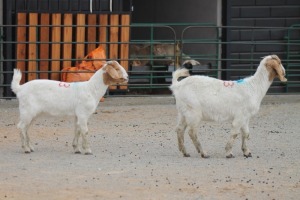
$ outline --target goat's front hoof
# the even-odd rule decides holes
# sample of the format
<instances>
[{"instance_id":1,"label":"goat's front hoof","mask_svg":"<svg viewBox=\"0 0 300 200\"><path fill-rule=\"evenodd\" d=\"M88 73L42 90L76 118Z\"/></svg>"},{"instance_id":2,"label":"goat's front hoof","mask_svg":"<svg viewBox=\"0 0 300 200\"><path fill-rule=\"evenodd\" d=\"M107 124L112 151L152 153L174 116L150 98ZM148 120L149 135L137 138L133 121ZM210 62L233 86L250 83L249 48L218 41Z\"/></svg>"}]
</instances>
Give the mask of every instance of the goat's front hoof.
<instances>
[{"instance_id":1,"label":"goat's front hoof","mask_svg":"<svg viewBox=\"0 0 300 200\"><path fill-rule=\"evenodd\" d=\"M84 150L84 154L87 155L92 155L92 152L90 148L88 148Z\"/></svg>"},{"instance_id":2,"label":"goat's front hoof","mask_svg":"<svg viewBox=\"0 0 300 200\"><path fill-rule=\"evenodd\" d=\"M190 154L186 153L182 155L185 157L190 157Z\"/></svg>"},{"instance_id":3,"label":"goat's front hoof","mask_svg":"<svg viewBox=\"0 0 300 200\"><path fill-rule=\"evenodd\" d=\"M30 148L28 147L23 146L24 153L28 154L32 152Z\"/></svg>"},{"instance_id":4,"label":"goat's front hoof","mask_svg":"<svg viewBox=\"0 0 300 200\"><path fill-rule=\"evenodd\" d=\"M201 157L204 158L210 158L210 156L206 154L202 154Z\"/></svg>"},{"instance_id":5,"label":"goat's front hoof","mask_svg":"<svg viewBox=\"0 0 300 200\"><path fill-rule=\"evenodd\" d=\"M232 153L228 155L227 154L226 158L234 158L233 154Z\"/></svg>"},{"instance_id":6,"label":"goat's front hoof","mask_svg":"<svg viewBox=\"0 0 300 200\"><path fill-rule=\"evenodd\" d=\"M77 154L81 154L81 151L79 150L77 150L73 153Z\"/></svg>"},{"instance_id":7,"label":"goat's front hoof","mask_svg":"<svg viewBox=\"0 0 300 200\"><path fill-rule=\"evenodd\" d=\"M247 158L252 157L251 151L250 153L249 151L248 155L244 154L244 157Z\"/></svg>"}]
</instances>

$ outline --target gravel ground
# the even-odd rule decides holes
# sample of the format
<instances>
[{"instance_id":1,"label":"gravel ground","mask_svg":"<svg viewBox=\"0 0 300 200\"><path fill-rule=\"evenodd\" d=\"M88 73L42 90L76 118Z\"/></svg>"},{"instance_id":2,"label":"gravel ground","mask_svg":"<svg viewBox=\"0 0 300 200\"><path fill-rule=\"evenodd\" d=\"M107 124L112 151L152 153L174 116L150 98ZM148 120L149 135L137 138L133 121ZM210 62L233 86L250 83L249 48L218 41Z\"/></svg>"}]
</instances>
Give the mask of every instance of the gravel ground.
<instances>
[{"instance_id":1,"label":"gravel ground","mask_svg":"<svg viewBox=\"0 0 300 200\"><path fill-rule=\"evenodd\" d=\"M91 118L89 122L89 138L94 155L73 154L72 144L73 134L73 119L41 117L34 122L30 130L30 135L35 147L35 152L28 154L23 153L20 142L19 131L16 127L18 120L18 104L16 100L0 100L0 199L37 200L45 199L51 200L128 199L220 199L225 200L240 199L299 199L300 195L300 96L267 96L263 101L260 112L250 122L251 131L249 143L253 158L244 158L240 147L241 143L240 138L236 141L233 150L235 158L226 160L224 147L229 136L230 124L203 123L199 131L203 147L210 155L210 159L203 159L197 153L187 134L185 143L191 157L185 159L177 149L177 137L173 130L176 124L176 109L173 97L138 97L106 98L105 102L99 104L97 111Z\"/></svg>"}]
</instances>

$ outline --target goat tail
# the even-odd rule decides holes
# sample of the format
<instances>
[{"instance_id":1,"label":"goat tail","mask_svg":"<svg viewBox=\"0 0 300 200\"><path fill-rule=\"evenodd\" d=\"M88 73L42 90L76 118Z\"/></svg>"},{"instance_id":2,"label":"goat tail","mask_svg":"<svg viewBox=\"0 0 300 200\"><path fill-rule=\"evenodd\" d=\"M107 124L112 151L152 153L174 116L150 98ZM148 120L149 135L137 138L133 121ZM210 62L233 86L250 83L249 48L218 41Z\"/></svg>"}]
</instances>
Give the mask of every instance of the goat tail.
<instances>
[{"instance_id":1,"label":"goat tail","mask_svg":"<svg viewBox=\"0 0 300 200\"><path fill-rule=\"evenodd\" d=\"M20 89L20 83L22 76L22 74L20 70L18 69L14 69L13 80L12 78L11 87L12 90L16 95Z\"/></svg>"},{"instance_id":2,"label":"goat tail","mask_svg":"<svg viewBox=\"0 0 300 200\"><path fill-rule=\"evenodd\" d=\"M174 84L178 82L178 78L181 77L183 77L190 76L189 71L189 70L185 68L180 68L182 69L177 69L177 70L173 72L172 77L173 77L172 80L172 84Z\"/></svg>"}]
</instances>

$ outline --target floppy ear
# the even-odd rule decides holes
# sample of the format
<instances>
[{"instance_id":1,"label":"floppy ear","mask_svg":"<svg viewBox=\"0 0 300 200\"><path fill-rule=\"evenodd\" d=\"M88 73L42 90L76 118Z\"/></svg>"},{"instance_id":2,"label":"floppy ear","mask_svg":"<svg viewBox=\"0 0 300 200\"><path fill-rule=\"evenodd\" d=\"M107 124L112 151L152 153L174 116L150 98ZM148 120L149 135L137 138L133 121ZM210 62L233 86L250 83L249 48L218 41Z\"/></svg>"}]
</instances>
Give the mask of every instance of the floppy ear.
<instances>
[{"instance_id":1,"label":"floppy ear","mask_svg":"<svg viewBox=\"0 0 300 200\"><path fill-rule=\"evenodd\" d=\"M267 68L268 68L270 73L269 78L270 82L271 81L276 77L278 77L282 82L286 82L288 80L283 76L285 75L285 71L282 68L281 64L278 60L273 58L273 59L268 60L266 64Z\"/></svg>"},{"instance_id":2,"label":"floppy ear","mask_svg":"<svg viewBox=\"0 0 300 200\"><path fill-rule=\"evenodd\" d=\"M117 61L111 60L113 61L108 61L107 64L111 65L114 69L118 69L119 67L119 65Z\"/></svg>"},{"instance_id":3,"label":"floppy ear","mask_svg":"<svg viewBox=\"0 0 300 200\"><path fill-rule=\"evenodd\" d=\"M109 64L106 66L106 71L111 77L111 78L115 79L119 79L120 78L118 73L114 68L114 67Z\"/></svg>"},{"instance_id":4,"label":"floppy ear","mask_svg":"<svg viewBox=\"0 0 300 200\"><path fill-rule=\"evenodd\" d=\"M285 82L288 80L284 77L285 73L281 68L278 72L278 68L280 67L275 68L275 69L278 75L278 79L279 78L281 82Z\"/></svg>"}]
</instances>

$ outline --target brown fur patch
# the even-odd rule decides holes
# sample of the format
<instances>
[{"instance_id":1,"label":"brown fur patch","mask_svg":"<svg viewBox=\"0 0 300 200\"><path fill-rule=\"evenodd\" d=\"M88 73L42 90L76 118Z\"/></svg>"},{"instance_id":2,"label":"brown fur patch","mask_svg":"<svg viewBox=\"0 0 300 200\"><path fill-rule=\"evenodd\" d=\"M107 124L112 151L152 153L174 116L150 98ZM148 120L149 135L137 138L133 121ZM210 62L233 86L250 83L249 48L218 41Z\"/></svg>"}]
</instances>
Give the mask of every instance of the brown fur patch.
<instances>
[{"instance_id":1,"label":"brown fur patch","mask_svg":"<svg viewBox=\"0 0 300 200\"><path fill-rule=\"evenodd\" d=\"M284 82L288 80L284 77L285 75L285 73L281 66L282 66L281 61L277 55L271 55L272 58L267 60L266 63L266 67L269 72L269 81L273 81L277 76L282 82Z\"/></svg>"},{"instance_id":2,"label":"brown fur patch","mask_svg":"<svg viewBox=\"0 0 300 200\"><path fill-rule=\"evenodd\" d=\"M119 69L119 64L115 61L109 61L108 64L110 65L115 69Z\"/></svg>"},{"instance_id":3,"label":"brown fur patch","mask_svg":"<svg viewBox=\"0 0 300 200\"><path fill-rule=\"evenodd\" d=\"M120 69L121 67L117 61L109 61L108 64L109 65L113 67L119 75L119 78L123 77L123 74L121 70Z\"/></svg>"},{"instance_id":4,"label":"brown fur patch","mask_svg":"<svg viewBox=\"0 0 300 200\"><path fill-rule=\"evenodd\" d=\"M114 79L119 79L123 76L121 75L120 75L114 67L110 65L107 65L106 68L106 72Z\"/></svg>"},{"instance_id":5,"label":"brown fur patch","mask_svg":"<svg viewBox=\"0 0 300 200\"><path fill-rule=\"evenodd\" d=\"M113 78L107 73L104 73L103 76L103 81L105 85L113 85L115 83Z\"/></svg>"},{"instance_id":6,"label":"brown fur patch","mask_svg":"<svg viewBox=\"0 0 300 200\"><path fill-rule=\"evenodd\" d=\"M105 85L111 85L119 83L122 83L126 81L123 77L122 71L120 69L121 66L115 61L109 61L105 67L103 67L103 69L105 72L103 75L103 80Z\"/></svg>"}]
</instances>

